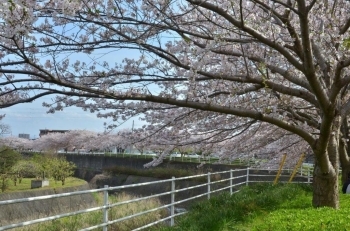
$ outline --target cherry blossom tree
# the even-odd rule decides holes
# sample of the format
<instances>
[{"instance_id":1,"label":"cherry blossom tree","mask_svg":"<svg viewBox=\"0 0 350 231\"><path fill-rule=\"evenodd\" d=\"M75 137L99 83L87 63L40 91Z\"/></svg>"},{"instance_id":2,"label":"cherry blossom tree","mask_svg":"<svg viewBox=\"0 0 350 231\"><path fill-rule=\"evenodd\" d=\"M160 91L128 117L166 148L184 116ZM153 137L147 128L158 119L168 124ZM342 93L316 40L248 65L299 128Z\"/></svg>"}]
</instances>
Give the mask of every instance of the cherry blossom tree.
<instances>
[{"instance_id":1,"label":"cherry blossom tree","mask_svg":"<svg viewBox=\"0 0 350 231\"><path fill-rule=\"evenodd\" d=\"M127 145L132 151L132 149L136 149L140 154L141 155L145 154L145 152L150 150L150 144L152 141L151 137L152 139L153 137L144 129L140 129L135 129L131 131L124 131L120 133L124 138L124 139L128 145Z\"/></svg>"},{"instance_id":2,"label":"cherry blossom tree","mask_svg":"<svg viewBox=\"0 0 350 231\"><path fill-rule=\"evenodd\" d=\"M51 151L56 152L60 150L71 151L78 149L82 149L86 146L88 146L91 141L96 135L96 133L88 131L82 130L74 130L64 133L51 133L44 135L33 142L33 149L37 151Z\"/></svg>"},{"instance_id":3,"label":"cherry blossom tree","mask_svg":"<svg viewBox=\"0 0 350 231\"><path fill-rule=\"evenodd\" d=\"M95 151L101 151L114 149L115 147L124 148L125 144L120 134L109 133L101 134L92 131L82 130L72 130L65 133L50 133L39 138L33 141L25 139L14 137L6 137L0 140L0 144L6 145L13 148L20 150L24 150L31 149L35 151L52 151L56 153L60 150L64 150L66 152L71 152L73 151L80 152L81 150L94 152Z\"/></svg>"},{"instance_id":4,"label":"cherry blossom tree","mask_svg":"<svg viewBox=\"0 0 350 231\"><path fill-rule=\"evenodd\" d=\"M16 137L10 136L8 137L4 137L0 139L0 145L6 146L19 151L29 150L32 149L33 145L33 142L34 141L23 138Z\"/></svg>"},{"instance_id":5,"label":"cherry blossom tree","mask_svg":"<svg viewBox=\"0 0 350 231\"><path fill-rule=\"evenodd\" d=\"M119 133L115 133L110 132L106 133L97 134L93 137L90 137L89 142L87 145L85 142L85 148L93 152L95 150L103 150L108 152L112 152L116 151L117 152L121 150L125 149L125 144L124 139Z\"/></svg>"},{"instance_id":6,"label":"cherry blossom tree","mask_svg":"<svg viewBox=\"0 0 350 231\"><path fill-rule=\"evenodd\" d=\"M254 157L258 157L264 161L259 164L264 167L278 168L281 153L288 153L286 167L293 168L301 154L308 150L307 143L294 134L267 123L261 123L257 121L252 121L248 123L241 123L236 119L221 118L220 115L213 115L209 113L201 112L194 116L197 119L187 120L178 120L177 118L182 118L188 112L172 111L159 111L146 113L144 119L149 125L145 128L148 138L153 134L155 142L159 142L163 140L164 145L175 145L177 150L180 154L191 153L201 154L203 157L211 155L218 157L220 163L230 162L235 159L239 158L246 161ZM162 118L175 118L172 120L167 121ZM165 140L158 137L168 137ZM164 126L168 129L163 131ZM148 143L154 142L149 139ZM195 113L196 112L192 112L192 117Z\"/></svg>"},{"instance_id":7,"label":"cherry blossom tree","mask_svg":"<svg viewBox=\"0 0 350 231\"><path fill-rule=\"evenodd\" d=\"M9 125L5 124L0 122L0 136L5 134L9 134L11 131L11 129ZM0 121L6 116L4 115L0 115Z\"/></svg>"},{"instance_id":8,"label":"cherry blossom tree","mask_svg":"<svg viewBox=\"0 0 350 231\"><path fill-rule=\"evenodd\" d=\"M33 149L37 151L44 151L46 152L51 151L55 153L57 153L58 150L65 149L69 147L70 147L70 142L67 138L66 140L66 135L63 133L50 133L45 135L44 135L38 139L34 140L33 145Z\"/></svg>"},{"instance_id":9,"label":"cherry blossom tree","mask_svg":"<svg viewBox=\"0 0 350 231\"><path fill-rule=\"evenodd\" d=\"M226 139L235 134L249 130L254 123L265 123L294 135L308 146L315 158L313 206L339 207L338 180L339 159L345 175L350 170L347 117L350 109L349 72L350 59L346 39L350 36L349 2L345 0L252 0L243 1L169 0L114 1L110 0L44 1L11 0L1 2L0 45L0 97L8 99L1 101L1 108L24 102L30 102L45 95L58 95L54 101L45 104L51 112L75 105L103 117L110 117L117 121L147 112L164 111L166 116L162 118L164 125L178 119L186 126L187 122L195 123L205 131L217 131L218 136ZM228 133L232 124L237 132Z\"/></svg>"},{"instance_id":10,"label":"cherry blossom tree","mask_svg":"<svg viewBox=\"0 0 350 231\"><path fill-rule=\"evenodd\" d=\"M11 130L10 126L6 124L0 123L0 135L8 134L12 131Z\"/></svg>"},{"instance_id":11,"label":"cherry blossom tree","mask_svg":"<svg viewBox=\"0 0 350 231\"><path fill-rule=\"evenodd\" d=\"M97 138L97 133L92 131L84 130L74 130L73 131L69 131L69 132L64 134L65 140L69 141L70 150L83 150L87 151L98 148L100 147L93 145L97 143L93 141Z\"/></svg>"}]
</instances>

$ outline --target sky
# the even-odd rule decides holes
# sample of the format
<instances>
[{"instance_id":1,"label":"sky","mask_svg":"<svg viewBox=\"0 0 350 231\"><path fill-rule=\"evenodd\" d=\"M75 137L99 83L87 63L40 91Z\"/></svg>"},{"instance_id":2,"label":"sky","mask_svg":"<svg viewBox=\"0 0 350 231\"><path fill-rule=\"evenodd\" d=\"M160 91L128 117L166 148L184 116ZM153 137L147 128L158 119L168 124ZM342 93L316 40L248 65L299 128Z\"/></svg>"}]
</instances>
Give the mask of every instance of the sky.
<instances>
[{"instance_id":1,"label":"sky","mask_svg":"<svg viewBox=\"0 0 350 231\"><path fill-rule=\"evenodd\" d=\"M53 114L47 114L48 109L42 106L42 102L52 102L51 97L53 96L47 96L38 99L31 103L21 104L0 110L0 115L6 114L5 118L0 123L6 124L11 127L11 133L2 136L18 136L18 134L29 134L31 139L39 138L39 129L68 130L86 130L98 132L103 132L105 128L104 123L108 125L113 123L112 119L104 119L98 118L94 113L86 112L79 108L75 107L67 108L60 112L56 112ZM69 54L69 58L73 60L77 59L88 64L95 61L106 61L113 67L115 63L120 64L124 58L138 58L141 53L137 50L131 49L123 50L110 50L101 50L89 56L85 55L75 54L76 53ZM141 127L146 122L140 121L138 117L129 120L114 130L117 131L125 128L129 129ZM45 62L47 57L45 56L43 63ZM67 58L64 54L63 58Z\"/></svg>"},{"instance_id":2,"label":"sky","mask_svg":"<svg viewBox=\"0 0 350 231\"><path fill-rule=\"evenodd\" d=\"M30 134L31 139L39 138L39 129L78 130L86 130L98 132L104 132L104 121L108 124L112 123L112 119L103 119L99 118L93 113L83 111L82 109L75 107L66 108L62 111L51 114L46 113L48 109L42 106L42 102L46 101L48 102L52 101L50 97L43 97L43 98L36 100L32 103L19 104L5 109L1 109L0 114L6 114L5 118L0 122L10 126L11 130L11 133L2 136L18 136L19 133ZM145 123L136 118L130 120L116 128L115 131L122 129L131 129L134 119L134 128L140 127Z\"/></svg>"},{"instance_id":3,"label":"sky","mask_svg":"<svg viewBox=\"0 0 350 231\"><path fill-rule=\"evenodd\" d=\"M48 108L42 106L43 102L53 103L51 99L55 96L46 96L38 99L31 103L20 104L3 109L0 110L0 115L6 114L5 118L0 123L6 124L11 127L11 133L2 136L18 136L18 134L30 134L31 139L39 138L39 129L66 130L86 130L98 132L103 132L105 128L104 123L105 121L108 126L113 123L112 119L105 119L97 118L96 114L84 111L80 108L72 107L67 108L60 112L56 112L53 114L47 114ZM106 53L101 60L109 60L112 66L116 63L121 63L124 57L135 58L139 56L139 51L129 51L125 53L117 52L113 54L106 52ZM115 131L122 129L132 129L134 119L134 128L138 128L145 124L145 123L139 120L139 118L134 118L122 124L122 125L115 129ZM87 63L92 62L85 56L78 56L81 61L85 61ZM74 58L73 54L70 58Z\"/></svg>"}]
</instances>

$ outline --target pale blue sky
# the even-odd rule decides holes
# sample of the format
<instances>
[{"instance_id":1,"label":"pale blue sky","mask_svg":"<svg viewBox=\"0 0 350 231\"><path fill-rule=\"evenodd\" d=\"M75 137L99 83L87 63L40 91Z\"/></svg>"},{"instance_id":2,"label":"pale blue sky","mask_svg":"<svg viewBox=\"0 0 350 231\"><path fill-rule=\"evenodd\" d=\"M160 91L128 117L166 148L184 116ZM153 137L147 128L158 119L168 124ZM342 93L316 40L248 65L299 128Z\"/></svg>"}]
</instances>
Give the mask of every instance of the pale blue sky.
<instances>
[{"instance_id":1,"label":"pale blue sky","mask_svg":"<svg viewBox=\"0 0 350 231\"><path fill-rule=\"evenodd\" d=\"M0 122L2 123L10 125L12 134L8 134L6 135L18 136L19 133L30 134L30 138L38 138L40 129L82 130L89 130L99 132L104 132L104 121L108 124L112 124L112 119L99 119L96 115L75 107L67 108L60 112L56 112L55 114L48 114L45 112L49 109L41 106L43 101L52 102L51 99L54 96L47 96L34 101L33 103L21 104L0 110L0 114L6 114L5 118ZM65 54L60 58L70 58L73 64L74 60L79 60L88 64L95 61L106 61L113 67L115 63L121 63L124 58L138 58L140 55L140 51L133 49L118 49L116 50L106 49L94 52L92 55L84 55L73 53ZM131 129L134 120L134 128L140 127L145 124L136 117L124 123L119 127L115 131L126 128ZM47 57L43 58L43 64ZM171 41L175 38L171 37Z\"/></svg>"},{"instance_id":2,"label":"pale blue sky","mask_svg":"<svg viewBox=\"0 0 350 231\"><path fill-rule=\"evenodd\" d=\"M0 114L6 114L5 118L1 122L10 126L11 128L12 136L16 136L20 133L30 134L31 139L38 138L40 129L51 129L74 130L88 130L98 132L104 132L104 121L108 124L112 123L112 119L105 119L97 118L96 115L75 107L67 108L60 112L56 112L55 114L48 114L45 112L49 109L41 106L43 100L50 101L50 97L45 97L35 101L32 103L21 104L8 108L2 109ZM127 128L132 129L132 119L119 127L119 129ZM141 127L144 123L137 118L134 118L134 127ZM5 136L11 135L10 133Z\"/></svg>"},{"instance_id":3,"label":"pale blue sky","mask_svg":"<svg viewBox=\"0 0 350 231\"><path fill-rule=\"evenodd\" d=\"M103 119L99 118L94 114L86 112L79 108L75 107L67 108L60 112L56 112L55 114L47 114L48 108L43 107L41 103L46 102L51 103L54 96L47 96L36 100L32 103L21 104L0 110L0 114L6 114L5 118L0 122L10 125L12 134L12 136L18 136L19 133L30 134L31 139L38 138L40 129L78 130L88 130L98 132L104 132L104 121L108 124L113 123L112 119ZM124 57L133 58L138 57L139 52L132 50L128 50L128 52L116 52L117 54L107 53L102 56L101 60L109 60L109 61L113 67L115 62L120 63ZM132 119L124 123L115 131L126 128L131 129L133 121ZM134 118L134 127L136 128L141 126L145 123L139 120L139 118ZM81 61L91 62L87 56L80 57ZM74 54L70 57L73 58ZM11 135L10 133L5 136Z\"/></svg>"}]
</instances>

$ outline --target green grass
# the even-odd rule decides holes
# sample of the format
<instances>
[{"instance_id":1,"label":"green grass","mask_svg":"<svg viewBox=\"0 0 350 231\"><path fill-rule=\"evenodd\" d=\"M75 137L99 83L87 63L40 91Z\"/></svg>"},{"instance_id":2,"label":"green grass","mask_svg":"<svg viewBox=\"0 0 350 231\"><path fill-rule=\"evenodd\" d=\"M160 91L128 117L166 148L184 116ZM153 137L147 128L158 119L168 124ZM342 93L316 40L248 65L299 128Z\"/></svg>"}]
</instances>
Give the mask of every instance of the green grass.
<instances>
[{"instance_id":1,"label":"green grass","mask_svg":"<svg viewBox=\"0 0 350 231\"><path fill-rule=\"evenodd\" d=\"M18 183L17 181L17 186L14 186L14 185L13 181L9 180L9 184L7 189L6 189L4 193L20 191L33 190L47 189L54 188L59 188L70 187L79 186L87 183L83 180L78 178L72 177L68 177L66 180L65 184L63 187L61 181L59 181L55 182L54 180L50 179L49 180L49 185L50 186L36 189L31 189L31 180L35 180L35 178L23 178L21 183Z\"/></svg>"},{"instance_id":2,"label":"green grass","mask_svg":"<svg viewBox=\"0 0 350 231\"><path fill-rule=\"evenodd\" d=\"M92 212L73 216L33 225L21 228L17 228L16 231L72 231L78 230L96 225L101 224L103 216L102 211ZM155 198L145 200L121 205L109 209L108 214L108 219L109 221L128 216L137 213L162 206L159 200ZM108 226L108 230L113 231L129 231L158 220L166 216L168 210L162 209L120 222ZM132 196L124 193L119 193L109 197L109 204L125 201L137 198L136 196ZM95 193L94 196L98 204L101 205L103 200L103 193ZM102 227L94 230L102 231ZM157 228L157 226L153 226L150 230Z\"/></svg>"},{"instance_id":3,"label":"green grass","mask_svg":"<svg viewBox=\"0 0 350 231\"><path fill-rule=\"evenodd\" d=\"M172 227L164 227L157 230L168 231L226 231L280 231L278 230L298 231L303 230L316 231L321 230L338 231L350 230L350 195L340 194L340 203L341 207L338 211L330 208L313 208L311 203L312 197L312 191L311 187L306 185L286 184L279 184L274 186L270 184L259 184L253 186L245 187L238 193L231 196L225 193L208 201L202 202L193 206L188 214L181 217L176 220L176 226Z\"/></svg>"}]
</instances>

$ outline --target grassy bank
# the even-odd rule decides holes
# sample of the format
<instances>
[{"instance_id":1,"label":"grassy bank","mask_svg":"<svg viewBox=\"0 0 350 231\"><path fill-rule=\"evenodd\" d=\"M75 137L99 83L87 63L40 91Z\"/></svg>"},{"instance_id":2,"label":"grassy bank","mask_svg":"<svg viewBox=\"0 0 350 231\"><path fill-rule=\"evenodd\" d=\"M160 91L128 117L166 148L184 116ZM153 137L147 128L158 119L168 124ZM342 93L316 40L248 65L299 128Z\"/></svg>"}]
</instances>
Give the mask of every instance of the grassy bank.
<instances>
[{"instance_id":1,"label":"grassy bank","mask_svg":"<svg viewBox=\"0 0 350 231\"><path fill-rule=\"evenodd\" d=\"M15 229L15 231L69 231L78 230L96 225L101 224L103 219L103 214L101 210L93 212L87 213L59 219L52 221ZM109 209L108 214L108 220L113 220L124 217L161 206L159 199L152 199L144 200L132 203L125 204ZM165 209L152 212L124 221L108 226L108 230L113 231L129 231L158 220L166 216L168 212ZM109 197L109 203L112 204L133 199L137 198L136 197L123 193L119 193ZM103 193L95 193L94 195L96 200L99 205L102 205L103 197ZM150 230L158 228L157 226L153 226ZM96 229L102 231L102 228L100 228Z\"/></svg>"},{"instance_id":2,"label":"grassy bank","mask_svg":"<svg viewBox=\"0 0 350 231\"><path fill-rule=\"evenodd\" d=\"M340 201L341 207L338 211L330 208L324 208L314 209L311 204L312 192L310 186L305 185L285 184L281 184L274 186L270 184L260 184L255 186L245 187L238 193L232 196L225 194L207 201L194 205L189 213L178 219L176 227L164 227L157 230L168 231L199 231L254 231L283 230L294 231L307 230L312 231L317 230L338 231L350 230L350 195L340 195Z\"/></svg>"},{"instance_id":3,"label":"grassy bank","mask_svg":"<svg viewBox=\"0 0 350 231\"><path fill-rule=\"evenodd\" d=\"M14 192L19 191L38 190L42 189L59 188L70 187L79 186L87 183L83 180L78 178L72 177L68 177L66 180L65 185L62 186L61 180L56 182L54 180L50 179L49 182L49 186L41 188L33 189L31 189L31 180L35 180L35 178L23 178L21 183L17 183L16 187L12 181L9 181L9 183L8 187L5 191L4 193Z\"/></svg>"}]
</instances>

